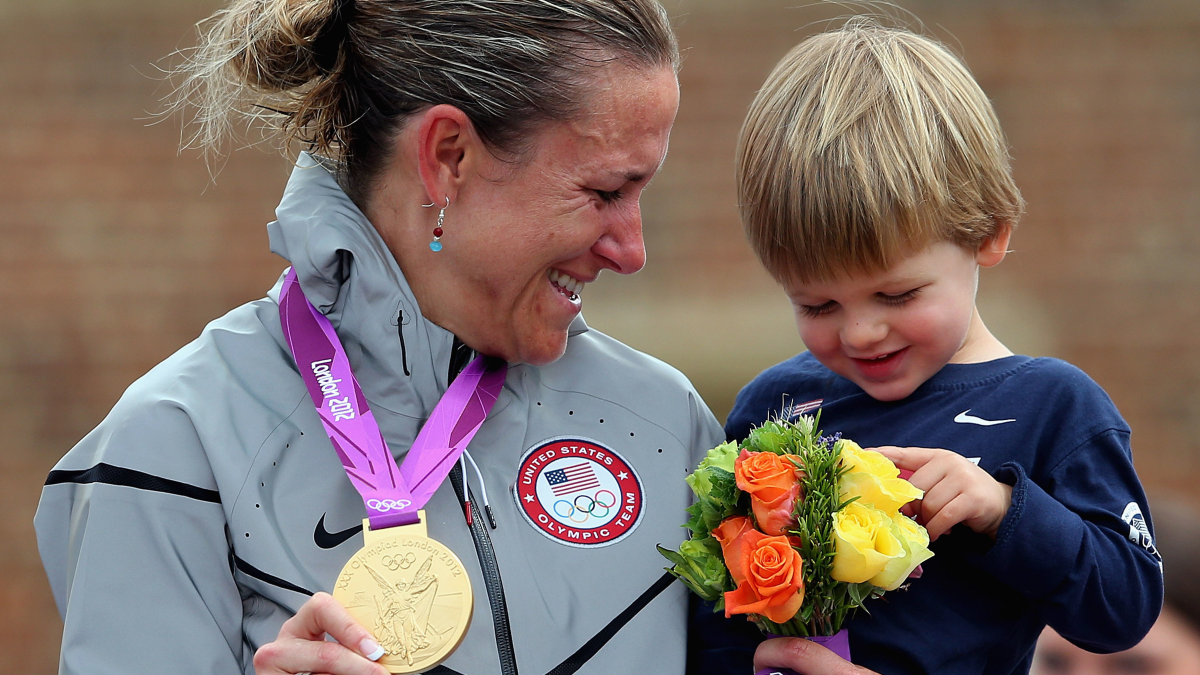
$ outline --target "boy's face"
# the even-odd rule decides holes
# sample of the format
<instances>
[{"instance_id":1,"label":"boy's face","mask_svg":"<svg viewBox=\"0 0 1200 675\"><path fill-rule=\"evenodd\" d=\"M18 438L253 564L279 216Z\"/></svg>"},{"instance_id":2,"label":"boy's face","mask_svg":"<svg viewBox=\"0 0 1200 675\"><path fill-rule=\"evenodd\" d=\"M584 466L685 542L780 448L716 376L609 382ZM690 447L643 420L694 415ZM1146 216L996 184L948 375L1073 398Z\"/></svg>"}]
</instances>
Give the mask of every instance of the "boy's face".
<instances>
[{"instance_id":1,"label":"boy's face","mask_svg":"<svg viewBox=\"0 0 1200 675\"><path fill-rule=\"evenodd\" d=\"M905 398L948 363L980 361L995 358L995 345L1004 350L978 318L974 307L979 265L991 266L1002 260L1009 237L1003 235L987 241L977 254L950 242L940 242L904 258L885 271L839 276L831 280L805 283L791 282L783 284L794 308L799 334L809 351L825 366L856 383L873 398L887 402Z\"/></svg>"}]
</instances>

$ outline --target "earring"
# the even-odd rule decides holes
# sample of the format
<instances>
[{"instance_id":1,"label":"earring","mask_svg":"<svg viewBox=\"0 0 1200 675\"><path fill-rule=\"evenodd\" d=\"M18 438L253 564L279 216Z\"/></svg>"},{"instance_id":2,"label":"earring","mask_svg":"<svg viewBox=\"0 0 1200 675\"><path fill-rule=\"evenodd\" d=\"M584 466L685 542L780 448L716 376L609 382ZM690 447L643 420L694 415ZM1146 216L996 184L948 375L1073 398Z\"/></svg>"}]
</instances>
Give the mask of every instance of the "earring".
<instances>
[{"instance_id":1,"label":"earring","mask_svg":"<svg viewBox=\"0 0 1200 675\"><path fill-rule=\"evenodd\" d=\"M435 252L441 251L443 247L440 241L443 231L444 214L450 203L449 197L446 197L446 204L440 209L437 220L437 223L433 231L433 239L429 245L431 250ZM420 205L425 208L431 208L435 206L435 203L424 205Z\"/></svg>"}]
</instances>

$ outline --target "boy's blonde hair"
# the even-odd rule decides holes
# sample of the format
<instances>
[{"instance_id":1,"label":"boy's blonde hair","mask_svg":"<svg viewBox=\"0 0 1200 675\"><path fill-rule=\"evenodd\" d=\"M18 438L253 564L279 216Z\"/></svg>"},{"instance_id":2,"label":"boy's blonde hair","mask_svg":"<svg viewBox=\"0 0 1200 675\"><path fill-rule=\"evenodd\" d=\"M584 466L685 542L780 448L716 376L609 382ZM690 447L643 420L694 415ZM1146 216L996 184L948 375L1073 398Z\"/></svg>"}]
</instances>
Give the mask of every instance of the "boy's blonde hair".
<instances>
[{"instance_id":1,"label":"boy's blonde hair","mask_svg":"<svg viewBox=\"0 0 1200 675\"><path fill-rule=\"evenodd\" d=\"M768 271L779 281L825 280L845 273L883 271L904 254L947 240L976 251L997 230L1017 224L1024 204L1013 180L1005 140L990 102L962 63L941 43L905 30L883 27L870 18L855 18L841 28L809 38L792 50L776 67L753 102L741 132L737 162L740 210L749 240Z\"/></svg>"}]
</instances>

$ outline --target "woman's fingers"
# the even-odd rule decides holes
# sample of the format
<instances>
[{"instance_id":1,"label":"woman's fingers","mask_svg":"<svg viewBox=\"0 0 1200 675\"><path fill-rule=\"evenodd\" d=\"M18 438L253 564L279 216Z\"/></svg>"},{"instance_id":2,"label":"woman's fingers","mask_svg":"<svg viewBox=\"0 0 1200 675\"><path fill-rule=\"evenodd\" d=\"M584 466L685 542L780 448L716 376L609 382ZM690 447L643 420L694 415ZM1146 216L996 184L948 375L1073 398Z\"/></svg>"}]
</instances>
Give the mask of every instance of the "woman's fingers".
<instances>
[{"instance_id":1,"label":"woman's fingers","mask_svg":"<svg viewBox=\"0 0 1200 675\"><path fill-rule=\"evenodd\" d=\"M273 675L311 672L335 675L386 675L387 670L374 662L386 653L365 628L359 625L340 603L327 593L317 593L299 609L295 615L283 624L277 640L261 647L255 655L256 673ZM336 642L325 641L326 634L332 637Z\"/></svg>"},{"instance_id":2,"label":"woman's fingers","mask_svg":"<svg viewBox=\"0 0 1200 675\"><path fill-rule=\"evenodd\" d=\"M287 621L281 629L280 638L293 637L305 640L323 640L326 633L339 643L357 651L361 655L373 661L383 656L384 650L373 638L371 634L353 619L343 606L327 593L317 593L301 607L297 614Z\"/></svg>"},{"instance_id":3,"label":"woman's fingers","mask_svg":"<svg viewBox=\"0 0 1200 675\"><path fill-rule=\"evenodd\" d=\"M788 668L802 675L877 675L871 671L853 665L822 646L801 638L778 638L764 641L757 648L754 658L754 667L756 671L766 668Z\"/></svg>"},{"instance_id":4,"label":"woman's fingers","mask_svg":"<svg viewBox=\"0 0 1200 675\"><path fill-rule=\"evenodd\" d=\"M317 673L333 675L386 675L387 671L380 665L369 661L360 655L335 642L305 640L291 638L278 640L261 647L254 657L255 672L259 675L290 675L298 673Z\"/></svg>"}]
</instances>

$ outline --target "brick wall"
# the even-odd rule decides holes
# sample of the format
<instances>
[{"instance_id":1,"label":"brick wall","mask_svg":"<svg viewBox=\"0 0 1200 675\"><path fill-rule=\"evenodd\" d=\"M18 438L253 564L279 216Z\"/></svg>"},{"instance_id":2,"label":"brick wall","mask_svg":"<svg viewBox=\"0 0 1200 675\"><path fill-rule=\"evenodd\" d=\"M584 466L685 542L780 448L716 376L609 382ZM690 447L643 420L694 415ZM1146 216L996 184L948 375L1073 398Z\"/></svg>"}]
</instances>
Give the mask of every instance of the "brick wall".
<instances>
[{"instance_id":1,"label":"brick wall","mask_svg":"<svg viewBox=\"0 0 1200 675\"><path fill-rule=\"evenodd\" d=\"M287 175L287 164L265 149L235 152L213 185L195 155L176 156L178 124L145 125L164 89L153 77L152 61L191 41L190 25L214 9L212 1L55 0L36 3L0 2L0 297L6 310L0 329L0 509L0 639L14 672L53 672L60 626L38 561L30 523L43 477L59 456L101 419L130 381L196 335L206 321L264 292L284 265L267 252L264 227ZM1200 233L1200 8L1193 2L1082 1L966 3L928 0L906 3L939 36L954 44L994 101L1012 145L1017 179L1030 206L1006 263L984 274L980 302L985 321L1017 351L1065 358L1084 368L1107 389L1133 426L1138 467L1150 483L1187 490L1200 471ZM592 324L682 367L722 416L737 388L759 370L799 350L786 304L754 261L737 225L732 178L734 139L747 103L775 61L829 12L820 8L790 9L791 0L668 0L686 50L681 82L683 101L667 164L644 200L649 266L634 278L606 278L587 291L586 314Z\"/></svg>"}]
</instances>

